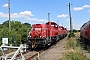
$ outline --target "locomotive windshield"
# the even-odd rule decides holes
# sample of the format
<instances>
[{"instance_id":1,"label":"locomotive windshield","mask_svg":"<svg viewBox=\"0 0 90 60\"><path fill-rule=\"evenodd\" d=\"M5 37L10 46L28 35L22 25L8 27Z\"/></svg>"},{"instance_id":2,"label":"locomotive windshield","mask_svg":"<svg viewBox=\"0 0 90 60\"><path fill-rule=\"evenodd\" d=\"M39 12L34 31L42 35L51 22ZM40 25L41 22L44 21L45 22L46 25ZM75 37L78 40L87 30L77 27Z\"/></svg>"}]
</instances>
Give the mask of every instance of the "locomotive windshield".
<instances>
[{"instance_id":1,"label":"locomotive windshield","mask_svg":"<svg viewBox=\"0 0 90 60\"><path fill-rule=\"evenodd\" d=\"M41 30L41 28L35 28L35 30Z\"/></svg>"}]
</instances>

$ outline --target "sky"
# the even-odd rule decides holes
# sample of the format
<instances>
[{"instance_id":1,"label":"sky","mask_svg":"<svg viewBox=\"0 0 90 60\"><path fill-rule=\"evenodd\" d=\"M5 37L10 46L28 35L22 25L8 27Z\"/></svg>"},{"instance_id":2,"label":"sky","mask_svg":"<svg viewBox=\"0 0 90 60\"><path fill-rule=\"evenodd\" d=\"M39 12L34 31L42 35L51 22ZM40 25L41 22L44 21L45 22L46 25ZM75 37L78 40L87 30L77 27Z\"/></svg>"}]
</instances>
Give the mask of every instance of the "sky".
<instances>
[{"instance_id":1,"label":"sky","mask_svg":"<svg viewBox=\"0 0 90 60\"><path fill-rule=\"evenodd\" d=\"M68 29L70 28L70 23L69 14L69 10L67 5L70 3L71 3L71 9L72 23L73 29L80 29L81 26L86 22L90 20L90 0L10 0L10 12L11 20L19 21L23 23L38 24L36 23L45 24L48 20L48 13L50 13L50 21L52 21L58 23L60 25L62 25ZM4 22L8 20L8 0L0 0L0 23L2 24Z\"/></svg>"}]
</instances>

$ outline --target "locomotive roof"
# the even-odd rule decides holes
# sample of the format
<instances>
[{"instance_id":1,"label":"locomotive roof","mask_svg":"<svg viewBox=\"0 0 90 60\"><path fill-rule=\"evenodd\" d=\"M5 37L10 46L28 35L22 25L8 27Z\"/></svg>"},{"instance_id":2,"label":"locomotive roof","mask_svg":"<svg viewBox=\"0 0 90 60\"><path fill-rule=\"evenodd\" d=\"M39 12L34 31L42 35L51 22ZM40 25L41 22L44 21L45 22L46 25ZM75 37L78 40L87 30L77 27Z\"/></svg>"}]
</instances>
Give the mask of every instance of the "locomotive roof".
<instances>
[{"instance_id":1,"label":"locomotive roof","mask_svg":"<svg viewBox=\"0 0 90 60\"><path fill-rule=\"evenodd\" d=\"M43 27L47 25L45 24L33 24L32 26L36 27L37 26L43 26Z\"/></svg>"},{"instance_id":2,"label":"locomotive roof","mask_svg":"<svg viewBox=\"0 0 90 60\"><path fill-rule=\"evenodd\" d=\"M64 26L60 26L58 27L62 27Z\"/></svg>"},{"instance_id":3,"label":"locomotive roof","mask_svg":"<svg viewBox=\"0 0 90 60\"><path fill-rule=\"evenodd\" d=\"M57 24L55 22L51 22L51 25L52 24ZM50 23L50 22L45 23L48 24Z\"/></svg>"},{"instance_id":4,"label":"locomotive roof","mask_svg":"<svg viewBox=\"0 0 90 60\"><path fill-rule=\"evenodd\" d=\"M88 22L84 23L81 27L81 28L85 26L85 25L90 23L90 19Z\"/></svg>"},{"instance_id":5,"label":"locomotive roof","mask_svg":"<svg viewBox=\"0 0 90 60\"><path fill-rule=\"evenodd\" d=\"M46 25L44 24L32 24L35 25Z\"/></svg>"}]
</instances>

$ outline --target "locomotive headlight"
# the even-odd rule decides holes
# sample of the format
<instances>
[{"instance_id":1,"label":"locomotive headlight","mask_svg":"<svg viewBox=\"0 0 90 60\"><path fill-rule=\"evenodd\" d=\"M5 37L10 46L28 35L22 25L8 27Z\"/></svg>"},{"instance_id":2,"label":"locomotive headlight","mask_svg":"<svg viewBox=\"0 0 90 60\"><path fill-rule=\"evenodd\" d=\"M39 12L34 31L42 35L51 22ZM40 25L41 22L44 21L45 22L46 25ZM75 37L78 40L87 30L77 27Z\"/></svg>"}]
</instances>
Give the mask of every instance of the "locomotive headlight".
<instances>
[{"instance_id":1,"label":"locomotive headlight","mask_svg":"<svg viewBox=\"0 0 90 60\"><path fill-rule=\"evenodd\" d=\"M40 34L40 39L42 37Z\"/></svg>"},{"instance_id":2,"label":"locomotive headlight","mask_svg":"<svg viewBox=\"0 0 90 60\"><path fill-rule=\"evenodd\" d=\"M30 38L32 35L33 34L30 34Z\"/></svg>"}]
</instances>

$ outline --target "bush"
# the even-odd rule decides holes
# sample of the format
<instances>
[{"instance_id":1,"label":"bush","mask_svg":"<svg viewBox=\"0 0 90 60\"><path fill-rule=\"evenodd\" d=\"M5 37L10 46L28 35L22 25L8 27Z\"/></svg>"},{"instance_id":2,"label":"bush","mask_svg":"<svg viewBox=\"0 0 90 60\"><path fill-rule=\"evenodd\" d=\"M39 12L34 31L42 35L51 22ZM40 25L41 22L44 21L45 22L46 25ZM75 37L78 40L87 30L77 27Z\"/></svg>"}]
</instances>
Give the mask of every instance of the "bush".
<instances>
[{"instance_id":1,"label":"bush","mask_svg":"<svg viewBox=\"0 0 90 60\"><path fill-rule=\"evenodd\" d=\"M26 41L27 40L27 36L30 30L31 30L31 24L28 23L22 23L20 21L14 21L14 20L10 21L11 22L11 30L8 29L8 21L6 21L1 24L0 24L0 46L2 43L1 43L2 40L1 40L2 38L8 38L9 41L8 42L9 43L9 46L11 44L15 45L15 44L18 45L22 43L21 40L25 40ZM16 41L14 42L14 41ZM17 42L15 43L15 42ZM17 44L16 43L17 43Z\"/></svg>"},{"instance_id":2,"label":"bush","mask_svg":"<svg viewBox=\"0 0 90 60\"><path fill-rule=\"evenodd\" d=\"M66 50L66 52L64 54L63 58L60 59L62 60L88 60L90 59L86 58L86 54L85 56L81 51L80 48L77 48L77 50L72 49Z\"/></svg>"},{"instance_id":3,"label":"bush","mask_svg":"<svg viewBox=\"0 0 90 60\"><path fill-rule=\"evenodd\" d=\"M79 44L81 44L77 42L79 41L75 40L77 39L72 37L68 39L70 40L67 41L67 43L65 47L66 49L62 57L62 58L59 59L61 60L90 60L85 56L87 55L84 55Z\"/></svg>"},{"instance_id":4,"label":"bush","mask_svg":"<svg viewBox=\"0 0 90 60\"><path fill-rule=\"evenodd\" d=\"M68 49L73 48L71 49L75 49L77 46L78 45L76 39L74 38L70 38L67 43L65 48Z\"/></svg>"},{"instance_id":5,"label":"bush","mask_svg":"<svg viewBox=\"0 0 90 60\"><path fill-rule=\"evenodd\" d=\"M75 37L75 34L73 33L69 33L68 38L73 37Z\"/></svg>"}]
</instances>

